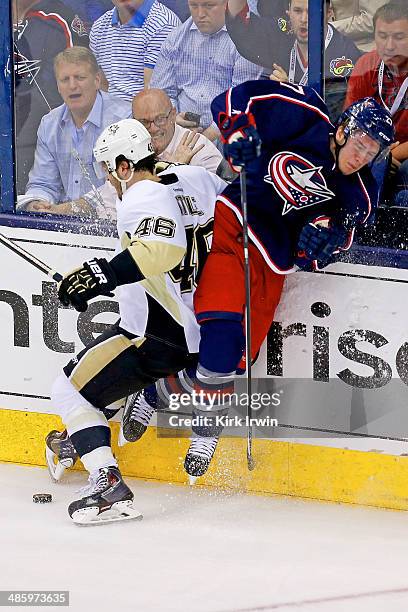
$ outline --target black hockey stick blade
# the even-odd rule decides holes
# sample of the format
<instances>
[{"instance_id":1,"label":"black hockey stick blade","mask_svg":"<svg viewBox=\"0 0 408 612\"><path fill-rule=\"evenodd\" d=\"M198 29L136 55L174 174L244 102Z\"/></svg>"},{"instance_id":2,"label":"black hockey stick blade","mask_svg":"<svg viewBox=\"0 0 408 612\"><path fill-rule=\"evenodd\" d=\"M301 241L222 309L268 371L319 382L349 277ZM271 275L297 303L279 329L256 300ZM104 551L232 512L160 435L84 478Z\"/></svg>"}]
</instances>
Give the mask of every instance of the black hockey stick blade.
<instances>
[{"instance_id":1,"label":"black hockey stick blade","mask_svg":"<svg viewBox=\"0 0 408 612\"><path fill-rule=\"evenodd\" d=\"M254 460L252 454L248 454L247 459L247 466L249 471L253 471L254 470L256 465Z\"/></svg>"},{"instance_id":2,"label":"black hockey stick blade","mask_svg":"<svg viewBox=\"0 0 408 612\"><path fill-rule=\"evenodd\" d=\"M49 266L27 251L18 245L13 241L2 234L0 234L0 243L8 248L45 274L53 278L56 282L60 282L64 277L58 272L54 270Z\"/></svg>"}]
</instances>

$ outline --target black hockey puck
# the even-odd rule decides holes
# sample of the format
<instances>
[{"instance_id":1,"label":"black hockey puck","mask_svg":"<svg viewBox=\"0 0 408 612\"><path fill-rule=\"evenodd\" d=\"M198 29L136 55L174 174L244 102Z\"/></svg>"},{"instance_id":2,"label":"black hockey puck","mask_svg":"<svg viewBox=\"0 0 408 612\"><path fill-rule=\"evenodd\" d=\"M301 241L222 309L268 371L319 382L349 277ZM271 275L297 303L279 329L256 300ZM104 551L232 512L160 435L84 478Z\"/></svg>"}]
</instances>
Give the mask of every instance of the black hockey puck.
<instances>
[{"instance_id":1,"label":"black hockey puck","mask_svg":"<svg viewBox=\"0 0 408 612\"><path fill-rule=\"evenodd\" d=\"M48 493L38 493L33 495L33 502L36 503L48 503L52 502L52 495Z\"/></svg>"},{"instance_id":2,"label":"black hockey puck","mask_svg":"<svg viewBox=\"0 0 408 612\"><path fill-rule=\"evenodd\" d=\"M312 314L316 316L316 317L323 318L329 316L331 313L331 309L329 305L323 302L316 302L312 304L311 309Z\"/></svg>"}]
</instances>

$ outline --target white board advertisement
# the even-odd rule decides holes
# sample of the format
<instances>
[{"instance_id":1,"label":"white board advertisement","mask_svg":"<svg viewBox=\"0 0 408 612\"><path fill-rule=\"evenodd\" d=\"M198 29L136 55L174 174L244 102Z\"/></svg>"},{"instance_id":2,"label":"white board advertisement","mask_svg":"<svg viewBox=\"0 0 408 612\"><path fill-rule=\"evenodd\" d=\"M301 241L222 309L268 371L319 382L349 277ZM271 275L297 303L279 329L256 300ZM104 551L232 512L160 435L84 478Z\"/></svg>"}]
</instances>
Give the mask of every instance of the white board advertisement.
<instances>
[{"instance_id":1,"label":"white board advertisement","mask_svg":"<svg viewBox=\"0 0 408 612\"><path fill-rule=\"evenodd\" d=\"M408 271L395 269L336 263L321 274L296 273L287 277L284 293L275 317L275 322L253 369L254 383L260 387L271 384L287 395L275 414L281 424L306 426L303 430L294 430L294 435L320 436L317 430L375 434L379 436L408 438L408 327L406 314ZM118 304L108 297L94 300L85 314L63 307L58 301L55 282L5 247L1 245L0 320L1 367L0 372L0 408L41 412L53 412L49 399L52 382L71 357L118 318ZM31 229L4 227L1 232L63 274L91 257L112 257L116 239ZM276 435L288 436L288 429ZM267 377L274 377L274 381L264 382Z\"/></svg>"}]
</instances>

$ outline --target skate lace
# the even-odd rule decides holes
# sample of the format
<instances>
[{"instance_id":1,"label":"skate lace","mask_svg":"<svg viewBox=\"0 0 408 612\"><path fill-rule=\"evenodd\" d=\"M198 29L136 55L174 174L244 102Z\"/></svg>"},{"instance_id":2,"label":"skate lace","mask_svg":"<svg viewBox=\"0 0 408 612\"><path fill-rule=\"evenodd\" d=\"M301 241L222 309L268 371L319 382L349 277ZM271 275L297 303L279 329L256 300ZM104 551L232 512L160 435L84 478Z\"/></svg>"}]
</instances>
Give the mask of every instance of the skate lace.
<instances>
[{"instance_id":1,"label":"skate lace","mask_svg":"<svg viewBox=\"0 0 408 612\"><path fill-rule=\"evenodd\" d=\"M189 455L194 455L202 457L211 460L214 453L217 445L218 439L217 437L197 437L192 439L188 452Z\"/></svg>"},{"instance_id":2,"label":"skate lace","mask_svg":"<svg viewBox=\"0 0 408 612\"><path fill-rule=\"evenodd\" d=\"M154 412L154 407L150 406L146 400L142 392L138 392L129 398L129 404L131 408L130 419L135 420L141 423L147 427L149 424L152 416Z\"/></svg>"},{"instance_id":3,"label":"skate lace","mask_svg":"<svg viewBox=\"0 0 408 612\"><path fill-rule=\"evenodd\" d=\"M87 485L80 488L77 492L81 497L84 497L102 492L107 488L109 484L108 477L108 470L104 469L100 469L97 474L92 474L89 476Z\"/></svg>"}]
</instances>

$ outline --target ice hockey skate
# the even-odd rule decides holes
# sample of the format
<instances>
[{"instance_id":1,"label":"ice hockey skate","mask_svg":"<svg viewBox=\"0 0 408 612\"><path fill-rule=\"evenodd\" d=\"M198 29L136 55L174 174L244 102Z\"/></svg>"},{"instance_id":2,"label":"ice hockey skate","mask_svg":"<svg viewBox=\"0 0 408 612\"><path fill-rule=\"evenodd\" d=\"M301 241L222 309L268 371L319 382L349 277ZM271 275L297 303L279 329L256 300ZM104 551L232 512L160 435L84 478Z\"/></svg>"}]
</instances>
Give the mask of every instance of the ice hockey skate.
<instances>
[{"instance_id":1,"label":"ice hockey skate","mask_svg":"<svg viewBox=\"0 0 408 612\"><path fill-rule=\"evenodd\" d=\"M118 442L119 446L123 446L128 442L134 442L140 439L146 431L155 410L155 408L149 404L146 399L144 391L138 391L128 397L124 407Z\"/></svg>"},{"instance_id":2,"label":"ice hockey skate","mask_svg":"<svg viewBox=\"0 0 408 612\"><path fill-rule=\"evenodd\" d=\"M215 451L219 437L206 437L196 436L191 441L191 443L185 458L184 465L185 470L189 476L189 480L190 484L194 484L197 478L205 474L209 466Z\"/></svg>"},{"instance_id":3,"label":"ice hockey skate","mask_svg":"<svg viewBox=\"0 0 408 612\"><path fill-rule=\"evenodd\" d=\"M83 488L81 492L83 496L69 505L68 512L73 521L78 525L99 525L104 523L131 520L140 520L143 518L142 514L133 508L133 503L134 495L124 481L118 468L112 466L100 469L89 477L89 485Z\"/></svg>"},{"instance_id":4,"label":"ice hockey skate","mask_svg":"<svg viewBox=\"0 0 408 612\"><path fill-rule=\"evenodd\" d=\"M58 482L66 469L72 467L78 459L78 456L66 430L60 432L56 430L52 430L46 437L45 442L45 453L48 470L51 478L54 482Z\"/></svg>"}]
</instances>

